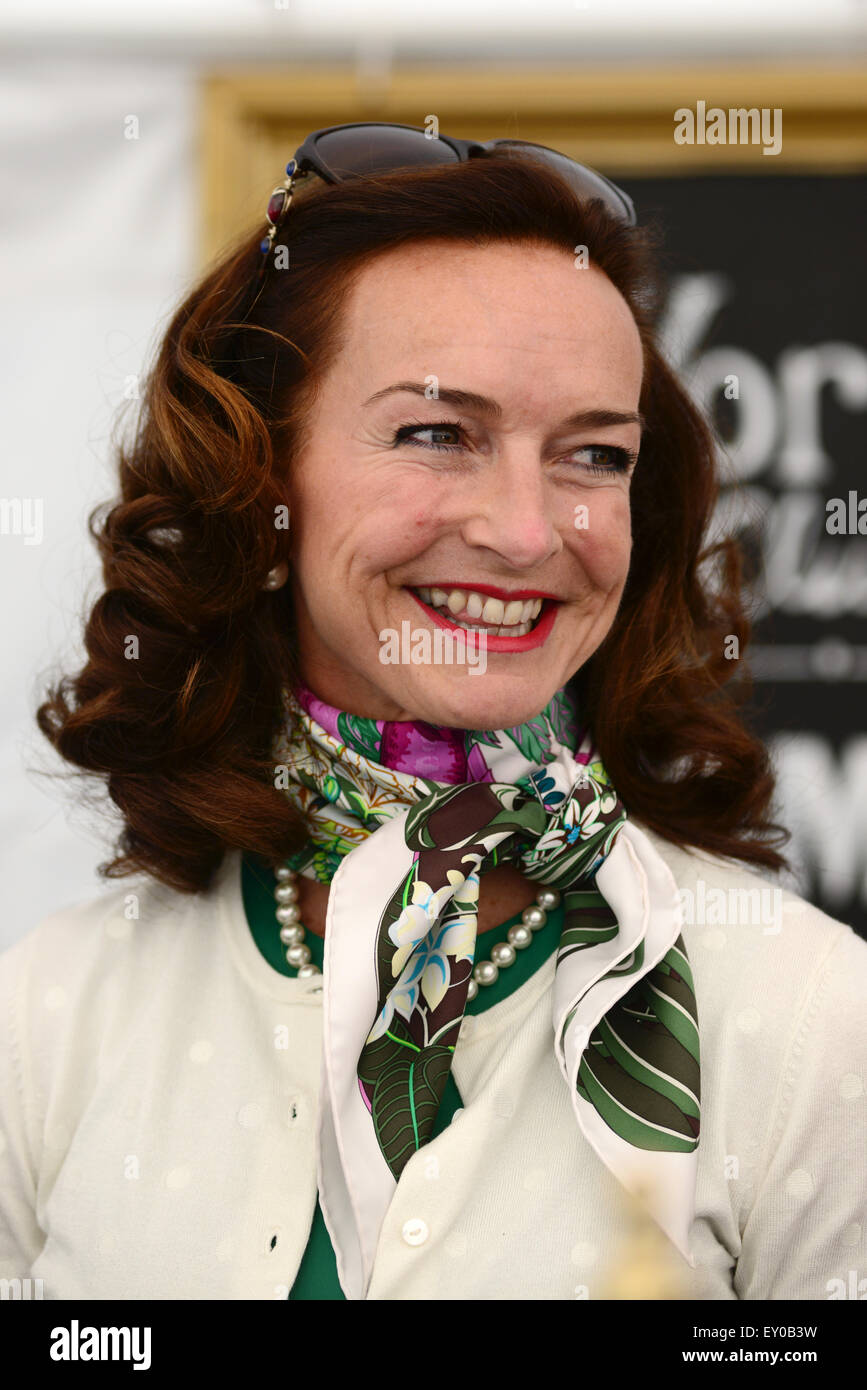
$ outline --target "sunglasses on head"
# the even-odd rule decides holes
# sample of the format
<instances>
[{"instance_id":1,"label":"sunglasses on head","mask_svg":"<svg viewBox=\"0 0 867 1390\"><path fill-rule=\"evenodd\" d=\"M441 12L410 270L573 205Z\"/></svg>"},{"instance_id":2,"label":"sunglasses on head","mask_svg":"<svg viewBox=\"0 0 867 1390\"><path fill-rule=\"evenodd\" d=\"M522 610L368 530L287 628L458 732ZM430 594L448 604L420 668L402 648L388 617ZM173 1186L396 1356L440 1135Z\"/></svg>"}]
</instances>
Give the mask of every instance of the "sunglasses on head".
<instances>
[{"instance_id":1,"label":"sunglasses on head","mask_svg":"<svg viewBox=\"0 0 867 1390\"><path fill-rule=\"evenodd\" d=\"M553 168L582 199L599 198L616 219L630 226L637 222L633 202L623 190L597 171L547 147L527 141L503 138L482 142L432 134L423 128L382 122L357 122L320 129L307 136L287 165L284 185L273 190L265 213L270 228L260 244L262 258L259 279L264 277L273 243L291 202L295 181L312 171L329 184L405 168L455 164L501 149L514 149L520 156Z\"/></svg>"}]
</instances>

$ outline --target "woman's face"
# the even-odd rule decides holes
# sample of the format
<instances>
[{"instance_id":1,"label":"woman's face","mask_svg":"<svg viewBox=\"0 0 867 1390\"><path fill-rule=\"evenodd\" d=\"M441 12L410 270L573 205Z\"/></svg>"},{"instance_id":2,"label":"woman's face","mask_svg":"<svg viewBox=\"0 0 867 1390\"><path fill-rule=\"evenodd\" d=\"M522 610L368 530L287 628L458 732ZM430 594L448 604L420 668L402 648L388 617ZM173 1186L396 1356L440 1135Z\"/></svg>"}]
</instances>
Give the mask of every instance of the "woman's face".
<instances>
[{"instance_id":1,"label":"woman's face","mask_svg":"<svg viewBox=\"0 0 867 1390\"><path fill-rule=\"evenodd\" d=\"M642 352L637 326L622 296L599 269L577 267L571 254L546 245L497 243L481 248L438 241L388 251L365 268L344 306L345 343L315 399L309 445L294 465L288 482L293 598L298 622L301 679L324 701L361 716L472 728L509 728L535 715L598 647L611 627L626 580L630 557L630 455L639 452ZM488 633L461 658L466 627L481 627Z\"/></svg>"}]
</instances>

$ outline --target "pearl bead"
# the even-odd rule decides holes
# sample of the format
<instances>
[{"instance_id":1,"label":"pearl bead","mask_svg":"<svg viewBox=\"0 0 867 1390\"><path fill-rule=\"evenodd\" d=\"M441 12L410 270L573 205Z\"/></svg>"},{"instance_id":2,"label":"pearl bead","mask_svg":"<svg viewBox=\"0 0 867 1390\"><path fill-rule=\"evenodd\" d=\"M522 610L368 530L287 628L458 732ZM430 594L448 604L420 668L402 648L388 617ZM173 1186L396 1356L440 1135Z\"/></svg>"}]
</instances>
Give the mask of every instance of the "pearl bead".
<instances>
[{"instance_id":1,"label":"pearl bead","mask_svg":"<svg viewBox=\"0 0 867 1390\"><path fill-rule=\"evenodd\" d=\"M492 961L481 961L474 967L473 976L479 985L491 985L497 980L499 973L497 965Z\"/></svg>"},{"instance_id":2,"label":"pearl bead","mask_svg":"<svg viewBox=\"0 0 867 1390\"><path fill-rule=\"evenodd\" d=\"M269 571L262 586L265 589L273 590L278 589L285 583L288 576L288 565L284 562L282 562Z\"/></svg>"},{"instance_id":3,"label":"pearl bead","mask_svg":"<svg viewBox=\"0 0 867 1390\"><path fill-rule=\"evenodd\" d=\"M547 914L540 906L528 906L522 913L522 922L534 931L539 930L547 922Z\"/></svg>"},{"instance_id":4,"label":"pearl bead","mask_svg":"<svg viewBox=\"0 0 867 1390\"><path fill-rule=\"evenodd\" d=\"M512 965L516 958L516 951L524 949L531 943L533 934L545 925L548 912L560 903L561 895L557 890L541 887L536 896L536 905L523 909L521 923L509 927L506 941L495 944L490 951L490 959L480 961L475 965L467 986L467 1004L477 998L480 985L489 986L497 981L500 969ZM305 930L301 921L298 902L297 873L284 864L273 868L276 884L274 895L277 905L275 914L280 925L279 938L288 948L285 952L287 963L295 968L300 979L322 974L320 967L312 961L310 947L304 944Z\"/></svg>"}]
</instances>

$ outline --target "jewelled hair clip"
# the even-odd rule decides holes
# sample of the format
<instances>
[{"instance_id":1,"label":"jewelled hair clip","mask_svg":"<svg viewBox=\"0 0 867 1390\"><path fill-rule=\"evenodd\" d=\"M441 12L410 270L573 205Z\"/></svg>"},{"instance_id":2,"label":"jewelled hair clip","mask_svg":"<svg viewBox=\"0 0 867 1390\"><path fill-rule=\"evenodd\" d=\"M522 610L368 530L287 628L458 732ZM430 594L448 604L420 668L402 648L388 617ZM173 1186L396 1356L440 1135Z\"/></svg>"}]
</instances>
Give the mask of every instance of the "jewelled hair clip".
<instances>
[{"instance_id":1,"label":"jewelled hair clip","mask_svg":"<svg viewBox=\"0 0 867 1390\"><path fill-rule=\"evenodd\" d=\"M291 203L295 180L299 177L297 160L293 158L286 164L286 178L283 186L274 188L267 204L266 219L270 225L267 233L260 243L262 257L260 269L260 279L264 276L270 253L280 226Z\"/></svg>"}]
</instances>

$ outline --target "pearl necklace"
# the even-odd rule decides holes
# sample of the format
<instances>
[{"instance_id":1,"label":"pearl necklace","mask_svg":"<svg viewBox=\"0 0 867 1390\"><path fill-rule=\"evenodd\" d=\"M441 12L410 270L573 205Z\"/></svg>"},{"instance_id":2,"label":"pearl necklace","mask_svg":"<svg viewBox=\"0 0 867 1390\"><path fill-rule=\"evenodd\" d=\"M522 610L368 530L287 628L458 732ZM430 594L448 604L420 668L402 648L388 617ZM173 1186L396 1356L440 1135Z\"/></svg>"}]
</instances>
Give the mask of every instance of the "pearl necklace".
<instances>
[{"instance_id":1,"label":"pearl necklace","mask_svg":"<svg viewBox=\"0 0 867 1390\"><path fill-rule=\"evenodd\" d=\"M480 986L490 986L498 980L500 970L515 963L517 952L529 946L534 934L546 925L548 913L560 903L560 893L556 890L542 887L536 894L536 904L523 910L521 923L509 927L506 941L497 942L491 949L490 958L476 963L468 986L467 1001L474 1000ZM288 964L296 969L299 978L321 974L320 968L312 961L310 947L304 943L306 931L301 922L298 903L297 872L282 864L273 870L277 881L274 892L280 940L286 947L285 955Z\"/></svg>"}]
</instances>

